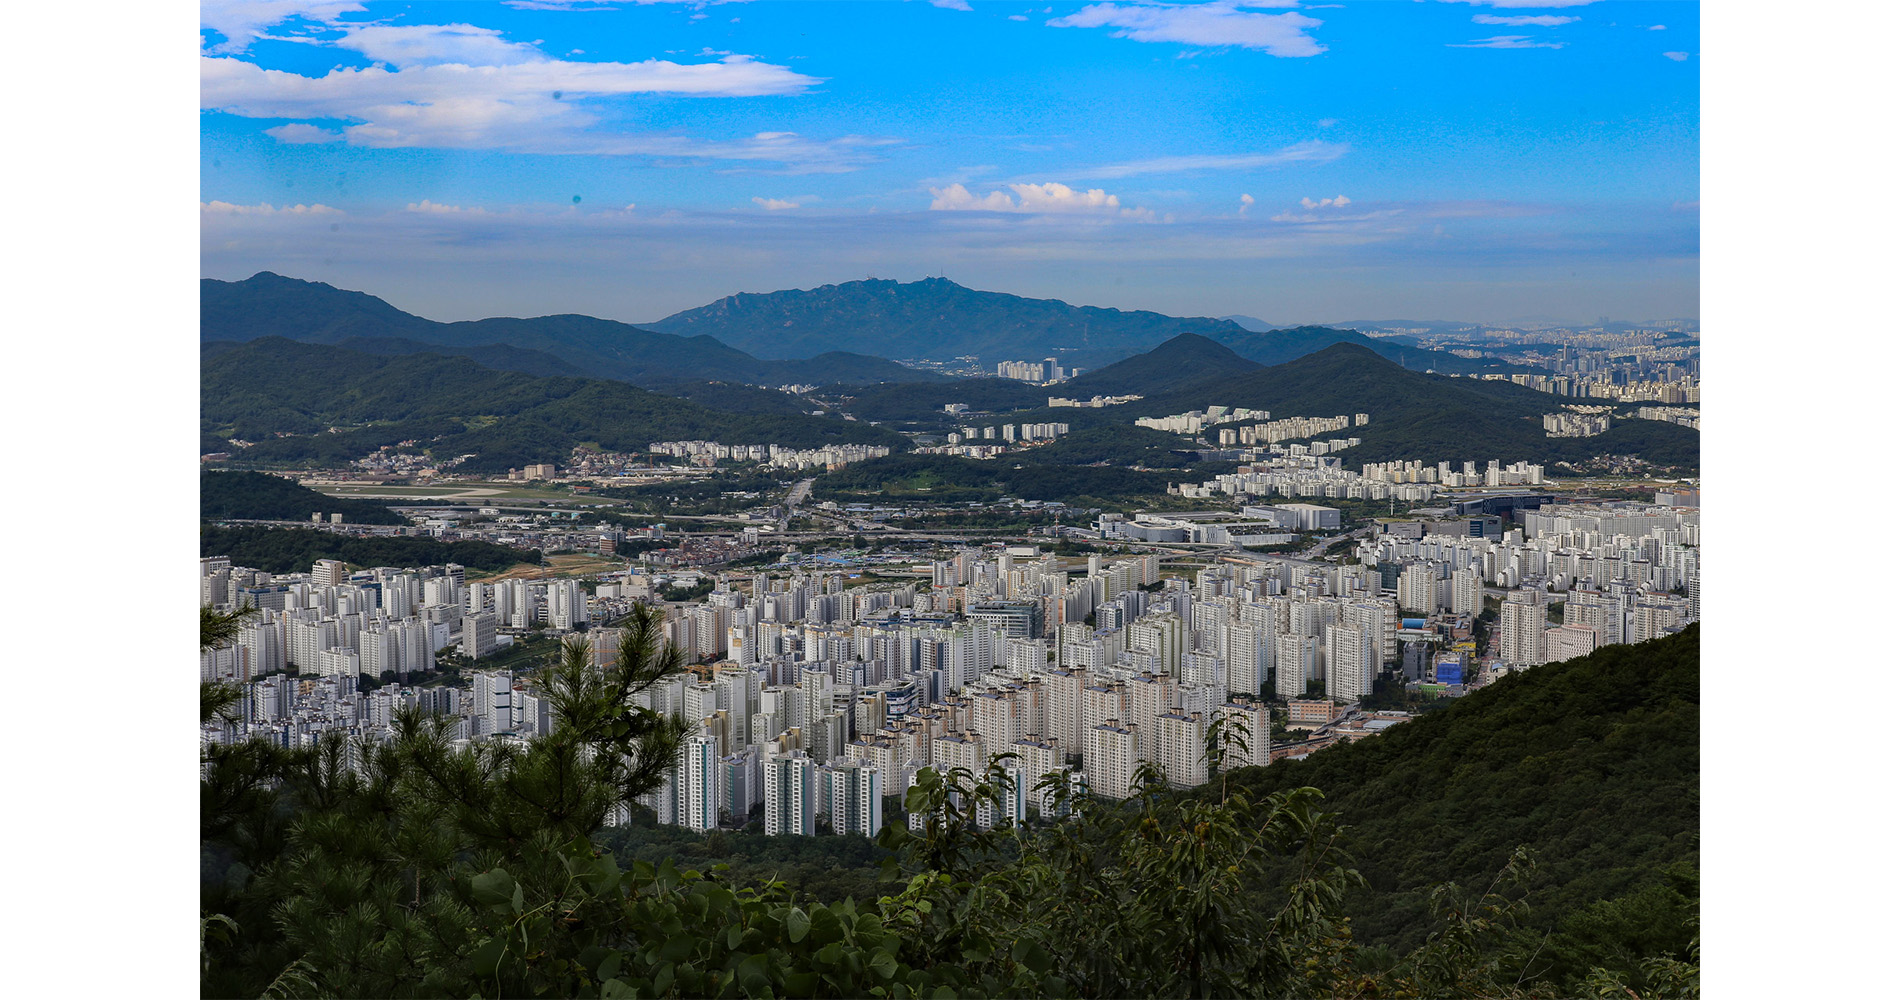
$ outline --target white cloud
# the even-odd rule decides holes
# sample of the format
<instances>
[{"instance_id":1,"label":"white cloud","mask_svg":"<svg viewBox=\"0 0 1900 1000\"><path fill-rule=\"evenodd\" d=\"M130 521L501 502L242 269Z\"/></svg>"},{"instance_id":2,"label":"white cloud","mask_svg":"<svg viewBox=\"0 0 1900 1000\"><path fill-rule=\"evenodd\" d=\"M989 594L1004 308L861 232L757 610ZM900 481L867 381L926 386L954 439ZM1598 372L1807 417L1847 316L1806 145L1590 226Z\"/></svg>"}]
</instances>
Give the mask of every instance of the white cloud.
<instances>
[{"instance_id":1,"label":"white cloud","mask_svg":"<svg viewBox=\"0 0 1900 1000\"><path fill-rule=\"evenodd\" d=\"M223 35L223 40L205 50L215 54L227 54L245 51L253 41L264 36L264 30L296 17L332 24L340 13L361 13L366 9L357 0L203 0L200 6L200 25Z\"/></svg>"},{"instance_id":2,"label":"white cloud","mask_svg":"<svg viewBox=\"0 0 1900 1000\"><path fill-rule=\"evenodd\" d=\"M1024 15L1009 15L1007 19L1014 21L1025 22L1030 19Z\"/></svg>"},{"instance_id":3,"label":"white cloud","mask_svg":"<svg viewBox=\"0 0 1900 1000\"><path fill-rule=\"evenodd\" d=\"M1189 155L1165 157L1104 166L1072 172L1075 176L1095 178L1118 178L1150 173L1171 173L1204 170L1250 170L1296 163L1321 163L1336 160L1350 148L1344 144L1312 140L1265 153Z\"/></svg>"},{"instance_id":4,"label":"white cloud","mask_svg":"<svg viewBox=\"0 0 1900 1000\"><path fill-rule=\"evenodd\" d=\"M933 211L982 211L1033 214L1085 214L1117 216L1152 221L1155 213L1145 208L1123 206L1118 196L1101 189L1077 190L1060 183L1022 183L1005 185L1017 197L1013 199L1004 190L994 190L980 199L960 184L953 184L946 188L931 188L932 201L929 209Z\"/></svg>"},{"instance_id":5,"label":"white cloud","mask_svg":"<svg viewBox=\"0 0 1900 1000\"><path fill-rule=\"evenodd\" d=\"M1468 43L1447 43L1447 47L1458 47L1500 49L1531 49L1540 48L1561 49L1565 43L1557 42L1532 42L1529 36L1517 35L1508 35L1474 40Z\"/></svg>"},{"instance_id":6,"label":"white cloud","mask_svg":"<svg viewBox=\"0 0 1900 1000\"><path fill-rule=\"evenodd\" d=\"M504 40L499 30L458 23L441 25L399 25L377 24L346 27L344 37L328 43L360 54L373 61L401 66L452 64L480 66L500 66L548 60L546 56L531 45Z\"/></svg>"},{"instance_id":7,"label":"white cloud","mask_svg":"<svg viewBox=\"0 0 1900 1000\"><path fill-rule=\"evenodd\" d=\"M1343 195L1331 198L1323 198L1317 202L1309 198L1303 197L1300 201L1301 206L1309 210L1332 207L1343 207L1351 203L1350 199Z\"/></svg>"},{"instance_id":8,"label":"white cloud","mask_svg":"<svg viewBox=\"0 0 1900 1000\"><path fill-rule=\"evenodd\" d=\"M960 11L969 12L973 10L967 0L929 0L930 4L935 7Z\"/></svg>"},{"instance_id":9,"label":"white cloud","mask_svg":"<svg viewBox=\"0 0 1900 1000\"><path fill-rule=\"evenodd\" d=\"M350 145L374 147L420 147L804 161L817 171L851 169L876 158L868 150L898 140L852 135L829 141L804 140L791 133L762 133L748 140L715 142L594 129L601 122L587 100L650 93L713 97L797 94L823 81L739 54L708 62L585 63L546 58L483 66L441 63L394 69L337 67L319 78L266 69L233 57L201 57L201 107L246 117L338 120L349 122L341 134ZM371 40L412 57L443 54L443 34ZM463 35L453 43L492 47L493 37ZM298 131L305 142L314 134Z\"/></svg>"},{"instance_id":10,"label":"white cloud","mask_svg":"<svg viewBox=\"0 0 1900 1000\"><path fill-rule=\"evenodd\" d=\"M1244 216L1249 208L1255 203L1255 198L1250 194L1244 193L1240 196L1241 206L1239 210L1239 214Z\"/></svg>"},{"instance_id":11,"label":"white cloud","mask_svg":"<svg viewBox=\"0 0 1900 1000\"><path fill-rule=\"evenodd\" d=\"M1689 53L1680 51L1671 51L1662 53L1665 57L1674 61L1686 61L1689 57Z\"/></svg>"},{"instance_id":12,"label":"white cloud","mask_svg":"<svg viewBox=\"0 0 1900 1000\"><path fill-rule=\"evenodd\" d=\"M1579 17L1554 15L1528 15L1508 16L1486 15L1481 14L1472 16L1473 23L1489 25L1520 26L1533 26L1552 27L1579 21Z\"/></svg>"},{"instance_id":13,"label":"white cloud","mask_svg":"<svg viewBox=\"0 0 1900 1000\"><path fill-rule=\"evenodd\" d=\"M1045 23L1055 27L1113 28L1112 36L1144 42L1170 42L1211 47L1235 46L1259 50L1278 57L1303 57L1321 54L1326 48L1304 32L1324 22L1298 13L1268 14L1241 11L1237 2L1216 2L1189 6L1157 6L1110 3L1094 3L1066 16L1052 19Z\"/></svg>"},{"instance_id":14,"label":"white cloud","mask_svg":"<svg viewBox=\"0 0 1900 1000\"><path fill-rule=\"evenodd\" d=\"M1334 127L1338 122L1337 118L1325 118L1317 121L1317 126L1322 129Z\"/></svg>"},{"instance_id":15,"label":"white cloud","mask_svg":"<svg viewBox=\"0 0 1900 1000\"><path fill-rule=\"evenodd\" d=\"M253 206L239 205L215 200L208 203L200 202L201 213L216 215L338 215L345 214L341 210L320 204L275 206L265 203Z\"/></svg>"},{"instance_id":16,"label":"white cloud","mask_svg":"<svg viewBox=\"0 0 1900 1000\"><path fill-rule=\"evenodd\" d=\"M341 131L334 131L303 123L293 123L264 130L264 134L268 135L285 144L305 144L339 142L345 138Z\"/></svg>"},{"instance_id":17,"label":"white cloud","mask_svg":"<svg viewBox=\"0 0 1900 1000\"><path fill-rule=\"evenodd\" d=\"M1650 25L1646 30L1657 31L1666 30L1666 26L1661 24Z\"/></svg>"},{"instance_id":18,"label":"white cloud","mask_svg":"<svg viewBox=\"0 0 1900 1000\"><path fill-rule=\"evenodd\" d=\"M755 196L750 200L769 211L780 211L792 209L799 207L801 203L801 199L780 199Z\"/></svg>"}]
</instances>

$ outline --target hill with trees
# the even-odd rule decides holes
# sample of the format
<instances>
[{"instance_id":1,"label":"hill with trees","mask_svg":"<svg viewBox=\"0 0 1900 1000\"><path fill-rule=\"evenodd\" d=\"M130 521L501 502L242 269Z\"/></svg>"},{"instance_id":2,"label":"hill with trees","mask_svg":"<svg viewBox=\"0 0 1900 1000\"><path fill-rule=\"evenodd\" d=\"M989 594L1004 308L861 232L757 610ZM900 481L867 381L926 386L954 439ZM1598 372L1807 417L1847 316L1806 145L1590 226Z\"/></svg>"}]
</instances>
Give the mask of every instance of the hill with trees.
<instances>
[{"instance_id":1,"label":"hill with trees","mask_svg":"<svg viewBox=\"0 0 1900 1000\"><path fill-rule=\"evenodd\" d=\"M1341 456L1349 463L1418 459L1433 461L1490 460L1579 463L1599 455L1630 454L1661 465L1687 470L1699 468L1699 431L1657 421L1618 421L1605 435L1583 438L1550 438L1544 433L1542 415L1560 411L1565 399L1503 381L1439 376L1410 371L1362 346L1340 343L1282 364L1237 374L1215 374L1175 390L1114 409L1123 419L1179 413L1212 405L1241 406L1269 410L1275 418L1368 413L1371 423L1324 436L1359 436L1363 443Z\"/></svg>"},{"instance_id":2,"label":"hill with trees","mask_svg":"<svg viewBox=\"0 0 1900 1000\"><path fill-rule=\"evenodd\" d=\"M400 536L357 537L320 529L253 526L221 527L205 523L200 529L200 557L229 556L233 564L278 573L306 572L319 559L333 559L361 567L417 567L457 563L474 570L497 572L521 563L540 564L542 553L477 541L442 542L431 538Z\"/></svg>"},{"instance_id":3,"label":"hill with trees","mask_svg":"<svg viewBox=\"0 0 1900 1000\"><path fill-rule=\"evenodd\" d=\"M930 381L943 376L902 366L881 358L837 352L793 361L766 361L707 336L676 336L588 316L564 315L441 323L409 314L371 295L263 272L239 282L201 279L201 341L244 341L273 336L310 343L345 344L376 353L413 353L418 350L467 355L488 366L537 375L583 375L653 386L716 375L725 379L766 384L824 384L837 382Z\"/></svg>"},{"instance_id":4,"label":"hill with trees","mask_svg":"<svg viewBox=\"0 0 1900 1000\"><path fill-rule=\"evenodd\" d=\"M767 293L742 293L647 324L653 330L684 336L705 334L747 351L806 358L830 350L944 359L973 354L987 363L1059 356L1066 367L1099 365L1144 351L1180 333L1192 332L1210 336L1241 329L1227 320L1170 317L1151 312L1074 306L1065 302L970 289L941 277L909 282L873 279Z\"/></svg>"},{"instance_id":5,"label":"hill with trees","mask_svg":"<svg viewBox=\"0 0 1900 1000\"><path fill-rule=\"evenodd\" d=\"M1685 958L1695 935L1695 874L1699 865L1699 625L1675 635L1636 645L1612 645L1583 657L1514 674L1375 737L1322 750L1304 759L1233 772L1232 779L1259 797L1308 786L1324 790L1345 831L1341 844L1367 882L1345 902L1359 942L1400 954L1422 946L1430 930L1432 886L1448 880L1469 886L1488 878L1524 847L1536 858L1523 887L1526 933L1512 946L1546 978L1574 985L1594 966L1614 964L1634 973L1639 959L1665 952Z\"/></svg>"},{"instance_id":6,"label":"hill with trees","mask_svg":"<svg viewBox=\"0 0 1900 1000\"><path fill-rule=\"evenodd\" d=\"M803 414L726 412L610 380L534 376L485 368L466 358L434 354L368 355L338 347L267 338L207 352L201 366L201 425L206 434L252 441L254 446L233 452L236 460L256 464L334 463L360 457L386 445L426 451L440 461L473 454L460 468L489 473L536 462L565 462L576 445L586 443L611 451L644 452L650 441L700 439L730 444L778 444L811 448L833 443L879 444L902 450L909 439L866 423Z\"/></svg>"},{"instance_id":7,"label":"hill with trees","mask_svg":"<svg viewBox=\"0 0 1900 1000\"><path fill-rule=\"evenodd\" d=\"M331 514L342 514L347 523L396 525L409 523L408 519L385 506L371 501L327 496L279 476L249 471L203 471L200 478L200 516L202 520L307 520L312 513L321 513L327 521Z\"/></svg>"},{"instance_id":8,"label":"hill with trees","mask_svg":"<svg viewBox=\"0 0 1900 1000\"><path fill-rule=\"evenodd\" d=\"M1172 338L1146 352L1085 373L1060 387L1059 395L1081 399L1098 395L1107 396L1135 394L1153 396L1174 392L1206 381L1211 377L1235 374L1258 369L1262 366L1241 356L1222 344L1199 334L1187 333Z\"/></svg>"}]
</instances>

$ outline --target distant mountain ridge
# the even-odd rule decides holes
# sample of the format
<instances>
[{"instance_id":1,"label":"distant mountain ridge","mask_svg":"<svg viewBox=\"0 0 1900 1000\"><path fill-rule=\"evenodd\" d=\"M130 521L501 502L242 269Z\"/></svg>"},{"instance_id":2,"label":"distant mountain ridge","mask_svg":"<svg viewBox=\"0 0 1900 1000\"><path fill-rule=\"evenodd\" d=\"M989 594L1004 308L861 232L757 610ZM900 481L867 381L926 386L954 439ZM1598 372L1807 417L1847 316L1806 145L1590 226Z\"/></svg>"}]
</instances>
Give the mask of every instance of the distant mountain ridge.
<instances>
[{"instance_id":1,"label":"distant mountain ridge","mask_svg":"<svg viewBox=\"0 0 1900 1000\"><path fill-rule=\"evenodd\" d=\"M932 381L943 376L902 366L883 358L834 352L808 359L764 360L709 337L659 333L615 321L573 314L442 323L409 314L372 295L263 272L237 283L201 278L201 341L246 341L273 336L311 343L355 343L377 353L413 353L419 344L431 351L465 354L488 366L539 375L570 374L615 379L653 388L679 381L712 379L768 384L875 383L885 381Z\"/></svg>"},{"instance_id":2,"label":"distant mountain ridge","mask_svg":"<svg viewBox=\"0 0 1900 1000\"><path fill-rule=\"evenodd\" d=\"M704 333L747 351L805 358L829 349L943 359L973 355L988 363L1058 357L1066 367L1093 367L1143 351L1183 332L1212 337L1245 331L1226 319L1172 317L1153 312L1071 305L1067 302L971 289L944 278L928 278L913 282L873 279L826 285L814 289L736 294L647 325L654 330L679 335Z\"/></svg>"}]
</instances>

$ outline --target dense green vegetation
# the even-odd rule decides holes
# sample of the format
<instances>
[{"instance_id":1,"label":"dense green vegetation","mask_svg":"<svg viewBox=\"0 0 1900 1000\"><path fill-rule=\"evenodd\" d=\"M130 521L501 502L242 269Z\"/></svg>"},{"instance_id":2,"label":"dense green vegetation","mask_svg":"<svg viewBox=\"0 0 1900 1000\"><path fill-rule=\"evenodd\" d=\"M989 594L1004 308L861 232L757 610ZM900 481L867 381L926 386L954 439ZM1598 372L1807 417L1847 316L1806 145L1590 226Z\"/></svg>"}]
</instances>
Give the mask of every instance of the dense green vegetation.
<instances>
[{"instance_id":1,"label":"dense green vegetation","mask_svg":"<svg viewBox=\"0 0 1900 1000\"><path fill-rule=\"evenodd\" d=\"M978 807L998 802L1000 772L924 771L901 803L923 826L889 822L873 847L855 838L768 841L745 833L694 837L645 825L603 830L611 805L655 786L685 730L627 702L627 694L680 667L679 653L660 648L657 616L639 616L613 668L593 671L585 645L571 645L537 680L556 709L553 736L457 748L425 718L403 716L393 740L364 747L359 771L340 733L307 748L207 744L201 799L203 978L205 996L846 996L1669 997L1698 995L1693 777L1671 772L1695 755L1695 633L1527 673L1362 744L1323 751L1307 761L1219 774L1191 793L1168 792L1150 768L1128 802L1070 800L1061 782L1046 788L1066 822L983 830ZM208 720L230 705L228 694L208 685L200 709ZM828 896L770 879L772 870L795 870ZM858 875L876 861L886 879L874 890ZM1328 799L1302 781L1338 781ZM1216 730L1209 755L1240 735Z\"/></svg>"},{"instance_id":2,"label":"dense green vegetation","mask_svg":"<svg viewBox=\"0 0 1900 1000\"><path fill-rule=\"evenodd\" d=\"M995 424L999 418L979 414L999 414L1044 406L1051 395L1061 395L1061 391L1003 378L968 378L951 381L924 383L899 383L830 389L825 395L861 420L887 422L906 422L942 427ZM971 407L972 414L955 415L944 412L944 405L960 402Z\"/></svg>"},{"instance_id":3,"label":"dense green vegetation","mask_svg":"<svg viewBox=\"0 0 1900 1000\"><path fill-rule=\"evenodd\" d=\"M1589 656L1516 674L1379 736L1271 767L1237 772L1233 778L1259 796L1306 786L1324 788L1347 831L1342 842L1368 886L1346 900L1358 940L1400 952L1419 946L1428 931L1431 887L1447 879L1469 884L1497 870L1518 846L1530 847L1539 861L1526 886L1527 927L1553 932L1536 959L1544 977L1574 984L1594 966L1613 965L1633 974L1638 959L1666 952L1684 960L1695 933L1693 875L1699 860L1699 626L1645 644L1608 646ZM1605 913L1640 910L1641 920L1604 922ZM1534 935L1515 942L1527 954L1539 944Z\"/></svg>"},{"instance_id":4,"label":"dense green vegetation","mask_svg":"<svg viewBox=\"0 0 1900 1000\"><path fill-rule=\"evenodd\" d=\"M1046 444L1039 445L1025 456L1041 464L1068 465L1085 465L1096 464L1143 467L1153 469L1184 469L1199 464L1195 443L1179 435L1126 423L1118 423L1077 429Z\"/></svg>"},{"instance_id":5,"label":"dense green vegetation","mask_svg":"<svg viewBox=\"0 0 1900 1000\"><path fill-rule=\"evenodd\" d=\"M246 471L222 472L205 471L200 474L200 517L205 520L307 520L312 513L322 513L327 521L331 513L342 513L347 522L359 524L408 524L408 520L387 507L373 501L331 497L278 476Z\"/></svg>"},{"instance_id":6,"label":"dense green vegetation","mask_svg":"<svg viewBox=\"0 0 1900 1000\"><path fill-rule=\"evenodd\" d=\"M201 556L229 556L234 564L277 573L305 572L318 559L337 559L356 566L415 567L456 563L473 570L498 571L523 562L538 564L541 560L540 551L516 549L479 541L441 542L431 538L390 536L353 537L324 530L252 526L222 527L206 524L200 528Z\"/></svg>"},{"instance_id":7,"label":"dense green vegetation","mask_svg":"<svg viewBox=\"0 0 1900 1000\"><path fill-rule=\"evenodd\" d=\"M705 439L730 444L776 443L806 448L835 443L880 444L899 449L909 446L903 436L858 422L781 413L730 413L607 380L532 376L484 368L467 359L433 354L378 356L267 337L204 358L201 370L201 422L204 429L262 441L235 456L246 461L329 462L360 456L378 447L412 440L439 460L473 454L458 470L490 473L537 462L565 462L576 445L589 444L609 451L642 452L655 440ZM279 432L315 436L271 439Z\"/></svg>"}]
</instances>

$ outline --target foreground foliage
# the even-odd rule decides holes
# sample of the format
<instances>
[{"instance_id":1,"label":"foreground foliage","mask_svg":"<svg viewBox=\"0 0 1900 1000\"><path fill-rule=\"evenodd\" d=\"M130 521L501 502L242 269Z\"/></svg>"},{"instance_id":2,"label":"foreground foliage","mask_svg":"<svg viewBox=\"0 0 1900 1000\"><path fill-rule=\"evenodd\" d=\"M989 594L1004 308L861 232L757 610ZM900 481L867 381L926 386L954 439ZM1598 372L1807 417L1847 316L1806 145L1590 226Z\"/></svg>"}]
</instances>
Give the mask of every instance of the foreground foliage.
<instances>
[{"instance_id":1,"label":"foreground foliage","mask_svg":"<svg viewBox=\"0 0 1900 1000\"><path fill-rule=\"evenodd\" d=\"M356 748L336 738L299 751L249 744L208 748L203 793L203 990L207 996L1000 996L1513 997L1697 995L1695 938L1677 952L1633 952L1696 921L1693 865L1668 882L1594 904L1563 928L1580 968L1556 976L1524 953L1523 935L1552 933L1532 923L1531 895L1546 865L1526 850L1510 850L1477 880L1424 887L1420 942L1403 953L1361 945L1348 903L1371 888L1328 799L1312 786L1259 788L1260 768L1219 774L1193 795L1168 790L1152 767L1139 774L1137 794L1120 803L1076 797L1062 780L1034 789L1056 821L1029 827L992 824L1007 798L1008 772L922 771L902 802L916 826L894 821L877 838L887 879L875 898L816 899L778 881L741 885L723 864L681 869L674 860L622 862L594 839L615 804L657 786L683 735L679 723L627 705L627 696L679 667L679 653L660 644L656 619L640 615L611 667L594 669L583 646L571 645L539 677L560 724L549 738L456 747L424 718L404 717L393 741ZM1240 733L1216 728L1208 750L1238 740Z\"/></svg>"}]
</instances>

